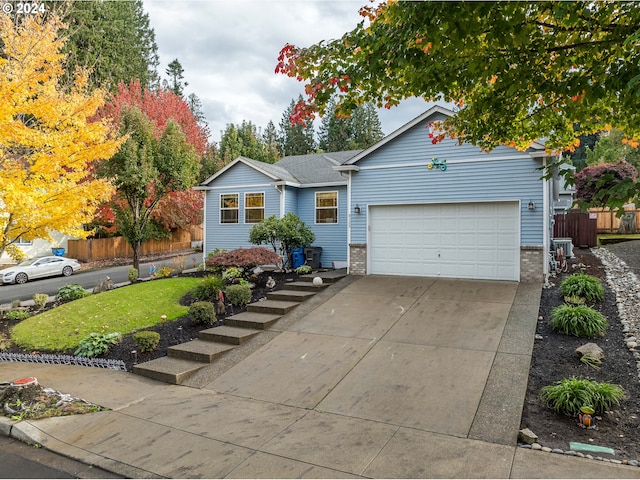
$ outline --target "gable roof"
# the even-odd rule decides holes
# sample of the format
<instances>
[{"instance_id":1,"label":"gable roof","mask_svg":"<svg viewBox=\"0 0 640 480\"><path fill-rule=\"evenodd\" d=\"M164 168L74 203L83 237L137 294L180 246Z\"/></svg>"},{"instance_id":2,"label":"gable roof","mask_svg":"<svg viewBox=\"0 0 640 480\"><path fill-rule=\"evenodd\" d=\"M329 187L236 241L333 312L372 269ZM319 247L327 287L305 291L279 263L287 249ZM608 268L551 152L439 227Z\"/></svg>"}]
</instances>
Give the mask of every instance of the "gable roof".
<instances>
[{"instance_id":1,"label":"gable roof","mask_svg":"<svg viewBox=\"0 0 640 480\"><path fill-rule=\"evenodd\" d=\"M360 152L360 150L315 154L288 156L283 158L274 164L270 164L243 157L238 157L206 180L196 189L202 189L211 184L214 180L239 163L243 164L261 173L269 178L275 183L283 183L301 187L322 184L348 183L346 179L333 168L342 164Z\"/></svg>"}]
</instances>

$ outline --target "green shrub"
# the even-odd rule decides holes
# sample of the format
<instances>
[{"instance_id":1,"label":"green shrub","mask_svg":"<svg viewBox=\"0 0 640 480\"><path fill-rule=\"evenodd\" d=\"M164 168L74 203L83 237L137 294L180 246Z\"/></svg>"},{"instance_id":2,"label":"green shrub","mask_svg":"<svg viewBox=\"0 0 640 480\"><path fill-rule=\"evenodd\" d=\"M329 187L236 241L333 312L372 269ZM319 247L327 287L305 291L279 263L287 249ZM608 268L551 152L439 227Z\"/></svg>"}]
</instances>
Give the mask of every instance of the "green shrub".
<instances>
[{"instance_id":1,"label":"green shrub","mask_svg":"<svg viewBox=\"0 0 640 480\"><path fill-rule=\"evenodd\" d=\"M29 312L26 310L8 310L4 315L5 320L18 321L25 320L31 316Z\"/></svg>"},{"instance_id":2,"label":"green shrub","mask_svg":"<svg viewBox=\"0 0 640 480\"><path fill-rule=\"evenodd\" d=\"M202 282L190 291L190 293L196 301L214 301L218 300L219 292L223 290L225 286L224 280L217 276L210 276L203 278Z\"/></svg>"},{"instance_id":3,"label":"green shrub","mask_svg":"<svg viewBox=\"0 0 640 480\"><path fill-rule=\"evenodd\" d=\"M308 265L301 265L295 269L295 272L301 275L303 274L307 274L312 272L312 268Z\"/></svg>"},{"instance_id":4,"label":"green shrub","mask_svg":"<svg viewBox=\"0 0 640 480\"><path fill-rule=\"evenodd\" d=\"M160 339L160 334L156 332L150 331L142 331L140 332L134 333L132 337L138 348L142 352L147 352L152 351L156 349L159 343Z\"/></svg>"},{"instance_id":5,"label":"green shrub","mask_svg":"<svg viewBox=\"0 0 640 480\"><path fill-rule=\"evenodd\" d=\"M233 305L245 305L251 300L252 294L251 288L247 285L229 285L225 290L225 295L228 301Z\"/></svg>"},{"instance_id":6,"label":"green shrub","mask_svg":"<svg viewBox=\"0 0 640 480\"><path fill-rule=\"evenodd\" d=\"M67 284L60 288L57 293L55 297L56 302L77 300L78 299L83 298L91 294L91 293L85 290L81 285L77 284Z\"/></svg>"},{"instance_id":7,"label":"green shrub","mask_svg":"<svg viewBox=\"0 0 640 480\"><path fill-rule=\"evenodd\" d=\"M117 332L106 334L92 333L81 341L78 347L74 353L74 355L81 357L95 357L107 352L110 348L118 343L121 339L121 334Z\"/></svg>"},{"instance_id":8,"label":"green shrub","mask_svg":"<svg viewBox=\"0 0 640 480\"><path fill-rule=\"evenodd\" d=\"M128 269L128 278L129 282L134 283L139 279L139 272L136 268L132 267Z\"/></svg>"},{"instance_id":9,"label":"green shrub","mask_svg":"<svg viewBox=\"0 0 640 480\"><path fill-rule=\"evenodd\" d=\"M44 309L48 300L48 295L46 294L41 293L38 293L34 294L33 299L35 306L40 310Z\"/></svg>"},{"instance_id":10,"label":"green shrub","mask_svg":"<svg viewBox=\"0 0 640 480\"><path fill-rule=\"evenodd\" d=\"M561 294L566 297L571 297L573 296L582 297L589 303L593 304L604 299L604 289L599 279L582 273L578 273L572 275L561 282L560 287Z\"/></svg>"},{"instance_id":11,"label":"green shrub","mask_svg":"<svg viewBox=\"0 0 640 480\"><path fill-rule=\"evenodd\" d=\"M236 267L229 267L224 271L222 275L222 279L229 282L233 282L234 280L242 278L244 272L243 269Z\"/></svg>"},{"instance_id":12,"label":"green shrub","mask_svg":"<svg viewBox=\"0 0 640 480\"><path fill-rule=\"evenodd\" d=\"M613 405L619 405L621 400L625 398L625 392L622 386L606 383L602 383L577 377L571 377L557 382L553 385L544 386L540 392L539 397L543 404L557 412L572 417L577 416L582 406L591 406L598 415L610 410Z\"/></svg>"},{"instance_id":13,"label":"green shrub","mask_svg":"<svg viewBox=\"0 0 640 480\"><path fill-rule=\"evenodd\" d=\"M213 303L204 301L200 301L194 303L189 307L188 314L192 319L195 323L200 324L213 325L216 321L216 317Z\"/></svg>"},{"instance_id":14,"label":"green shrub","mask_svg":"<svg viewBox=\"0 0 640 480\"><path fill-rule=\"evenodd\" d=\"M599 312L590 307L583 305L576 305L564 304L553 309L551 315L551 325L554 331L564 334L582 337L594 338L605 334L608 325L606 318Z\"/></svg>"}]
</instances>

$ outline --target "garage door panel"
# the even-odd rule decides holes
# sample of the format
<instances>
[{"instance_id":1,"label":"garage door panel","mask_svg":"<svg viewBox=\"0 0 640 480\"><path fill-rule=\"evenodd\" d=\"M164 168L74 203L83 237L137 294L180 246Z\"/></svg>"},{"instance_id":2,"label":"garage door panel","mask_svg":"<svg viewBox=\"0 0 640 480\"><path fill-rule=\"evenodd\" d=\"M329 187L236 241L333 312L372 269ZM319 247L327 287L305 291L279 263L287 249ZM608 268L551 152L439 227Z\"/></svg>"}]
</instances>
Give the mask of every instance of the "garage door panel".
<instances>
[{"instance_id":1,"label":"garage door panel","mask_svg":"<svg viewBox=\"0 0 640 480\"><path fill-rule=\"evenodd\" d=\"M369 269L370 273L385 274L509 280L519 280L519 204L515 202L490 202L429 205L408 205L374 206L370 207Z\"/></svg>"}]
</instances>

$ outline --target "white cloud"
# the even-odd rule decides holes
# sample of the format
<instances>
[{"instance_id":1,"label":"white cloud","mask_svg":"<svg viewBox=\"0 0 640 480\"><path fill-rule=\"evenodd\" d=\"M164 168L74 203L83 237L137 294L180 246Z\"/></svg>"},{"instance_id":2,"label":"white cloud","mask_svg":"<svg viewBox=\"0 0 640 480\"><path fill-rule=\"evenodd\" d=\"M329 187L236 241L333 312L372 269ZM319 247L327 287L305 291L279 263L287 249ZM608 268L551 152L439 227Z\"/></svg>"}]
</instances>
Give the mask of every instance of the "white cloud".
<instances>
[{"instance_id":1,"label":"white cloud","mask_svg":"<svg viewBox=\"0 0 640 480\"><path fill-rule=\"evenodd\" d=\"M144 0L144 6L156 35L160 62L159 72L162 78L169 62L177 57L184 69L184 80L189 84L185 90L187 94L194 93L202 100L204 113L209 123L213 141L219 141L221 132L229 123L240 124L244 119L262 128L271 120L277 127L291 101L303 92L303 85L293 79L274 73L280 49L287 43L304 46L340 37L344 33L353 29L362 19L358 13L359 8L368 2L361 0ZM388 134L424 111L425 103L419 100L405 102L391 111L379 111L384 132Z\"/></svg>"}]
</instances>

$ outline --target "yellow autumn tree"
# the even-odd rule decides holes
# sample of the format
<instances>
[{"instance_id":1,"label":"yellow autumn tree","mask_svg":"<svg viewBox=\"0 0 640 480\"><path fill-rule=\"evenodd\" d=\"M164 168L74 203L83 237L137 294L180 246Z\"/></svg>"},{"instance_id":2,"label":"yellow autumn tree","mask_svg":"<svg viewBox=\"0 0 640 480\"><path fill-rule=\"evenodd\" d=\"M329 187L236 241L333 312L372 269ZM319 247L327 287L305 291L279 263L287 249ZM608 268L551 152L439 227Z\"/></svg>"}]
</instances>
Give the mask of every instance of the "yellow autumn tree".
<instances>
[{"instance_id":1,"label":"yellow autumn tree","mask_svg":"<svg viewBox=\"0 0 640 480\"><path fill-rule=\"evenodd\" d=\"M98 205L111 197L113 189L108 180L98 179L91 174L94 161L112 157L118 150L122 141L111 135L112 127L107 120L90 121L104 101L103 94L99 89L90 93L87 86L88 72L79 68L70 84L62 85L65 57L62 53L64 41L60 34L66 27L57 16L50 13L47 17L29 16L15 24L9 14L0 17L0 254L5 251L15 258L20 258L20 252L15 245L16 240L51 239L50 232L55 231L78 237L85 237L87 233L82 228L83 223L90 222Z\"/></svg>"}]
</instances>

